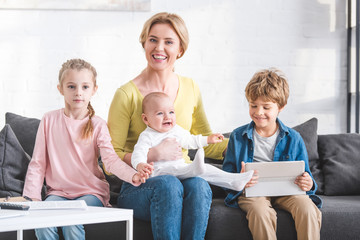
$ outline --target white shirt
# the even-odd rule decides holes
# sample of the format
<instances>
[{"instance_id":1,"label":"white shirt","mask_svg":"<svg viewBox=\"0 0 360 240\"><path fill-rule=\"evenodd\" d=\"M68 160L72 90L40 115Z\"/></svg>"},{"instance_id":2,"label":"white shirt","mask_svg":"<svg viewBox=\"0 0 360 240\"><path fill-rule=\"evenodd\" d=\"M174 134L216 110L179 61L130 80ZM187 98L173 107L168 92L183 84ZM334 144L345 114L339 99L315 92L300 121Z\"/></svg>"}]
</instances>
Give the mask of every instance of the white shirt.
<instances>
[{"instance_id":1,"label":"white shirt","mask_svg":"<svg viewBox=\"0 0 360 240\"><path fill-rule=\"evenodd\" d=\"M175 125L170 131L163 133L157 131L149 127L148 127L140 134L131 157L131 163L135 170L139 163L147 163L147 156L149 149L158 145L162 141L166 138L175 138L180 144L182 148L187 149L196 149L201 148L207 146L207 136L197 135L191 135L190 132L184 129L178 125ZM155 169L161 165L174 164L175 161L158 161L153 163ZM182 158L176 161L184 163L186 161Z\"/></svg>"}]
</instances>

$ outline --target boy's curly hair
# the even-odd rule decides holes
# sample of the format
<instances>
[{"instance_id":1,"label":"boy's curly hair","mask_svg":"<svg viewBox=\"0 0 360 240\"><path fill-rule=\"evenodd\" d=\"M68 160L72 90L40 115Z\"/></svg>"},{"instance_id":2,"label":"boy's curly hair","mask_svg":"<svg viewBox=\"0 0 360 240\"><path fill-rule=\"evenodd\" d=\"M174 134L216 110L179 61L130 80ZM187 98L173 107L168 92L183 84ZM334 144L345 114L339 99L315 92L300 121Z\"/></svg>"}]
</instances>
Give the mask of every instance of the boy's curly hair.
<instances>
[{"instance_id":1,"label":"boy's curly hair","mask_svg":"<svg viewBox=\"0 0 360 240\"><path fill-rule=\"evenodd\" d=\"M248 102L255 101L260 97L264 98L265 101L270 101L278 104L278 107L281 108L287 104L287 100L289 96L289 86L285 76L281 71L275 68L271 68L269 69L265 69L261 70L254 74L254 75L250 81L247 85L245 89L245 94Z\"/></svg>"}]
</instances>

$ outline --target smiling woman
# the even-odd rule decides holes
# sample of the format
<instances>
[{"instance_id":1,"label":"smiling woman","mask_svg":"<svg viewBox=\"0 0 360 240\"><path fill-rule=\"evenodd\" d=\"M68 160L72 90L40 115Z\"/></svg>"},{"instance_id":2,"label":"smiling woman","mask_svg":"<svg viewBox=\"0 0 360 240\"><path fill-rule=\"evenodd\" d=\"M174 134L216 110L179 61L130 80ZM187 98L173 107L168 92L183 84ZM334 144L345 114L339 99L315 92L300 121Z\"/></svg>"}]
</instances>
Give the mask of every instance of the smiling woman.
<instances>
[{"instance_id":1,"label":"smiling woman","mask_svg":"<svg viewBox=\"0 0 360 240\"><path fill-rule=\"evenodd\" d=\"M158 13L145 22L140 38L140 42L144 48L147 66L140 74L131 81L119 88L116 92L109 111L108 123L113 145L120 158L130 165L133 150L141 132L147 127L142 120L142 103L144 96L154 92L162 92L168 95L176 113L177 123L185 129L195 135L201 134L207 136L212 134L204 110L198 85L192 79L178 75L174 71L174 65L177 59L181 58L187 50L188 42L188 32L184 22L177 14ZM123 184L118 200L118 207L134 209L134 217L140 219L151 222L154 239L181 239L204 239L212 196L210 187L204 179L197 177L182 180L170 175L150 177L147 182L138 188L134 188L129 184ZM182 158L189 162L186 149L182 151L179 143L174 138L166 138L158 145L150 149L147 158L147 162L166 161L172 161ZM205 153L208 158L222 159L228 140L214 144L205 148Z\"/></svg>"},{"instance_id":2,"label":"smiling woman","mask_svg":"<svg viewBox=\"0 0 360 240\"><path fill-rule=\"evenodd\" d=\"M145 55L148 63L149 68L154 71L163 71L165 70L171 72L173 69L175 62L181 55L183 51L180 44L180 40L174 29L172 28L170 24L155 24L151 29L148 37L144 44ZM176 94L175 92L171 94L174 101ZM136 81L141 84L139 80Z\"/></svg>"}]
</instances>

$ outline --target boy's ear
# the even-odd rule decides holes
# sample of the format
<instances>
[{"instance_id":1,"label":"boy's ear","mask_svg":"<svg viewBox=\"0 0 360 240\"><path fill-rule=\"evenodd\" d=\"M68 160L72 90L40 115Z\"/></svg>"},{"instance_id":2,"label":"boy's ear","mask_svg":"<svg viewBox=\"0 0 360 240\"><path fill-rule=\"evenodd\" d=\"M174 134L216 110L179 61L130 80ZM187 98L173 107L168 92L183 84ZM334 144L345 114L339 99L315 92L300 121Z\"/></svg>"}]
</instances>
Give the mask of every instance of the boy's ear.
<instances>
[{"instance_id":1,"label":"boy's ear","mask_svg":"<svg viewBox=\"0 0 360 240\"><path fill-rule=\"evenodd\" d=\"M58 83L57 88L61 95L64 95L62 89L62 88Z\"/></svg>"},{"instance_id":2,"label":"boy's ear","mask_svg":"<svg viewBox=\"0 0 360 240\"><path fill-rule=\"evenodd\" d=\"M143 121L146 125L148 125L148 121L146 116L143 112L141 116Z\"/></svg>"},{"instance_id":3,"label":"boy's ear","mask_svg":"<svg viewBox=\"0 0 360 240\"><path fill-rule=\"evenodd\" d=\"M279 113L284 109L286 105L285 105L280 108L279 109Z\"/></svg>"}]
</instances>

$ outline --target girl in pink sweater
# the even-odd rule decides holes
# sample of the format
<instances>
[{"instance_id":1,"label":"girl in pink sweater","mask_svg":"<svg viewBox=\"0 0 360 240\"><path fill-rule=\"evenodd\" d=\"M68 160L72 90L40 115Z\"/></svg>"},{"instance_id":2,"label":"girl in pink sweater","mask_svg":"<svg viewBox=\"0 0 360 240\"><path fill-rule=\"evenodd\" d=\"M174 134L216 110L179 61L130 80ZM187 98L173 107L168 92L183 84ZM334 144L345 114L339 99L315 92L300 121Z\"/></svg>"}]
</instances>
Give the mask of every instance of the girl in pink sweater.
<instances>
[{"instance_id":1,"label":"girl in pink sweater","mask_svg":"<svg viewBox=\"0 0 360 240\"><path fill-rule=\"evenodd\" d=\"M42 119L38 130L33 155L27 171L23 195L34 200L41 200L41 191L45 178L46 182L46 196L45 201L74 200L84 200L90 206L109 206L109 185L98 163L99 154L107 170L123 180L137 186L144 182L148 176L139 174L120 159L114 151L106 122L96 115L90 103L91 98L97 90L96 79L97 74L95 68L85 61L80 59L71 59L64 63L59 73L58 91L64 96L65 108L46 113ZM82 225L63 227L63 234L66 239L85 239L85 232ZM38 239L58 239L57 227L34 230Z\"/></svg>"}]
</instances>

